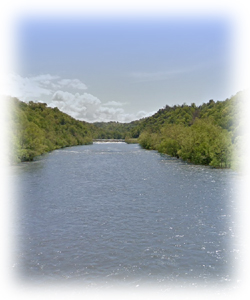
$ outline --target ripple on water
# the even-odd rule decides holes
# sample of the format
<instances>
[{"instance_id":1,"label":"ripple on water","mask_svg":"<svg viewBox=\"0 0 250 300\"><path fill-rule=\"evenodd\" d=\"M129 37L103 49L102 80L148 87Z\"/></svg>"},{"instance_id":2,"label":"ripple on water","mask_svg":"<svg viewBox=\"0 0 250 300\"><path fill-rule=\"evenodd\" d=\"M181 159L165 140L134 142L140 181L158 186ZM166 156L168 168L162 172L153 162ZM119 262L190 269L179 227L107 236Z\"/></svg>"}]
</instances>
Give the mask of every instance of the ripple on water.
<instances>
[{"instance_id":1,"label":"ripple on water","mask_svg":"<svg viewBox=\"0 0 250 300\"><path fill-rule=\"evenodd\" d=\"M14 170L13 180L18 183L15 191L18 204L15 225L17 242L15 268L19 270L20 276L33 281L44 282L66 279L92 285L102 282L106 284L118 284L122 282L134 286L146 282L164 284L190 282L195 285L233 281L234 264L233 260L238 251L235 242L235 226L234 213L237 209L234 199L237 189L233 182L238 177L229 170L218 170L202 166L195 166L156 152L143 150L137 145L128 145L123 143L85 145L55 151L39 161L18 165Z\"/></svg>"}]
</instances>

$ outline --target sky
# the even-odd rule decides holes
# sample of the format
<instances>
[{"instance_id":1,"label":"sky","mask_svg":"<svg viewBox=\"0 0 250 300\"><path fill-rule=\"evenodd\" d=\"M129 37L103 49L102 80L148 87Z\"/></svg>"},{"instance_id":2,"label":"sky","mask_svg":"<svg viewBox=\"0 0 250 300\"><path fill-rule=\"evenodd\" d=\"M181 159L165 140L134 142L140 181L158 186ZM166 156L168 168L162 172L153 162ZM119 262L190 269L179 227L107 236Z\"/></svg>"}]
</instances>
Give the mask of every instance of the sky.
<instances>
[{"instance_id":1,"label":"sky","mask_svg":"<svg viewBox=\"0 0 250 300\"><path fill-rule=\"evenodd\" d=\"M18 97L23 101L38 101L47 102L49 106L57 105L67 113L92 122L99 120L115 120L124 121L150 114L166 105L170 105L194 102L199 105L211 99L222 100L249 86L250 70L249 16L248 1L212 0L169 1L153 0L141 1L131 0L117 1L81 0L80 10L76 4L77 0L64 1L48 0L9 0L4 2L0 11L0 40L1 44L0 93ZM1 149L0 154L1 216L0 220L1 240L4 245L0 250L3 293L12 298L34 299L40 296L47 299L71 298L78 299L84 295L77 289L50 289L34 289L13 283L10 273L10 238L11 218L8 212L12 210L9 194L13 189L13 185L8 181L9 169L6 165L8 160L8 142L9 132L5 125L5 98L0 97L0 133ZM244 229L241 233L241 245L240 279L237 287L231 287L230 291L205 289L207 291L196 289L173 289L173 299L182 299L188 295L193 299L229 299L244 298L249 292L249 231ZM242 214L240 214L240 228L249 228L249 188L250 176L248 175L239 197ZM145 294L136 294L137 299L151 299L157 294L158 299L166 299L166 294L153 290L145 290ZM112 299L133 297L127 289L107 296ZM249 174L250 160L246 158L243 169ZM236 17L239 28L235 37L233 17ZM245 101L246 112L250 110L250 101ZM247 155L250 151L250 144L243 149ZM99 293L88 298L100 299ZM79 16L67 17L69 12ZM235 73L235 63L240 71ZM87 8L82 3L90 2ZM102 17L103 13L112 17ZM234 54L234 46L238 53ZM115 17L119 13L122 17Z\"/></svg>"},{"instance_id":2,"label":"sky","mask_svg":"<svg viewBox=\"0 0 250 300\"><path fill-rule=\"evenodd\" d=\"M104 121L128 122L151 115L167 105L182 105L183 103L200 105L207 102L211 99L218 100L225 100L238 92L242 88L234 83L232 68L233 54L232 48L233 42L232 25L229 19L223 16L173 17L169 15L157 17L103 17L90 17L78 15L23 16L18 19L15 30L16 58L17 63L5 79L4 88L5 94L17 97L23 101L46 102L49 107L56 107L77 119L89 122Z\"/></svg>"}]
</instances>

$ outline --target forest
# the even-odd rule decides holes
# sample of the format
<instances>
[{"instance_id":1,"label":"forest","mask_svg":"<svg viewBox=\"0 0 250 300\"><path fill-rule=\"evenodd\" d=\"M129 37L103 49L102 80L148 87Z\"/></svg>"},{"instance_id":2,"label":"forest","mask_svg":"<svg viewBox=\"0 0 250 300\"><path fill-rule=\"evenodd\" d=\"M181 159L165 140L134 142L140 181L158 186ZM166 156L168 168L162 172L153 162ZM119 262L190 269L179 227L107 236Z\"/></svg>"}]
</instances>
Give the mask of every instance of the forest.
<instances>
[{"instance_id":1,"label":"forest","mask_svg":"<svg viewBox=\"0 0 250 300\"><path fill-rule=\"evenodd\" d=\"M183 104L182 106L176 105L172 107L167 106L163 109L161 109L153 116L140 121L137 127L131 130L131 137L138 137L138 141L141 146L146 149L152 149L196 164L209 165L213 167L228 168L237 168L240 163L240 150L243 138L243 129L246 120L242 117L241 110L243 99L243 93L241 92L224 101L216 101L210 100L209 102L197 107L194 103L190 105Z\"/></svg>"},{"instance_id":2,"label":"forest","mask_svg":"<svg viewBox=\"0 0 250 300\"><path fill-rule=\"evenodd\" d=\"M51 108L47 107L46 103L36 103L32 102L27 103L20 101L16 98L9 98L9 117L9 137L10 162L31 161L35 157L47 152L57 149L70 146L88 144L92 143L92 137L95 127L89 123L78 121L66 114L62 112L57 108Z\"/></svg>"},{"instance_id":3,"label":"forest","mask_svg":"<svg viewBox=\"0 0 250 300\"><path fill-rule=\"evenodd\" d=\"M131 131L138 123L138 121L135 121L128 123L111 122L113 121L109 122L99 122L93 123L98 129L95 134L94 138L101 139L125 139L126 137L131 135Z\"/></svg>"},{"instance_id":4,"label":"forest","mask_svg":"<svg viewBox=\"0 0 250 300\"><path fill-rule=\"evenodd\" d=\"M217 101L211 100L197 107L195 103L190 104L176 105L171 107L167 105L152 116L128 123L109 122L89 123L77 120L62 112L57 108L50 108L44 103L37 103L33 102L25 103L15 98L8 98L10 106L9 114L10 126L10 158L11 162L29 161L42 154L60 148L77 145L91 144L94 139L125 139L127 143L138 142L143 149L153 150L179 158L192 163L207 165L218 168L237 168L240 162L239 151L243 139L242 130L245 121L240 114L240 109L243 99L243 92L240 92L225 101Z\"/></svg>"}]
</instances>

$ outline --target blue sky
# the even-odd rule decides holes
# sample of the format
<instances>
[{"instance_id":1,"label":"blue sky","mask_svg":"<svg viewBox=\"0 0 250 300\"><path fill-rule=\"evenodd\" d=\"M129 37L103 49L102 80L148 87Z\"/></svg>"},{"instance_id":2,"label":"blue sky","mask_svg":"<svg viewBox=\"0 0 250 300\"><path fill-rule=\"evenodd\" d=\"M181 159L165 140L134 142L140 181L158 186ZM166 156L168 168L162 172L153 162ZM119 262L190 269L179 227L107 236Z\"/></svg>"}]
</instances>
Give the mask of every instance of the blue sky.
<instances>
[{"instance_id":1,"label":"blue sky","mask_svg":"<svg viewBox=\"0 0 250 300\"><path fill-rule=\"evenodd\" d=\"M203 16L190 18L166 17L122 17L118 18L75 16L66 17L53 16L41 17L27 17L20 18L16 31L17 58L18 64L10 77L12 94L24 101L40 101L47 102L49 106L56 106L63 111L78 119L89 121L117 121L126 122L150 115L166 105L180 104L193 102L199 105L212 99L217 100L224 100L240 90L234 83L232 68L232 27L229 19L222 17Z\"/></svg>"}]
</instances>

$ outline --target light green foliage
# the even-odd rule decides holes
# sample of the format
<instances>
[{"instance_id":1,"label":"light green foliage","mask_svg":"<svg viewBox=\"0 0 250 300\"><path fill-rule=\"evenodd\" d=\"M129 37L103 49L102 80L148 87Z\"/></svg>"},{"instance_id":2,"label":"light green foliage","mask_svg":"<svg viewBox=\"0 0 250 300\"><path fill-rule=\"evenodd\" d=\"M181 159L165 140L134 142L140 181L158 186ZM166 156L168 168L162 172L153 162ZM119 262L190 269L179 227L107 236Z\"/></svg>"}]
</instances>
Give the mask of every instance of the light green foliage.
<instances>
[{"instance_id":1,"label":"light green foliage","mask_svg":"<svg viewBox=\"0 0 250 300\"><path fill-rule=\"evenodd\" d=\"M189 127L187 134L182 143L181 148L178 154L185 160L188 160L197 164L201 164L210 165L216 167L230 167L231 163L232 146L231 137L230 133L224 129L217 125L213 123L212 119L202 119L196 121L193 126Z\"/></svg>"},{"instance_id":2,"label":"light green foliage","mask_svg":"<svg viewBox=\"0 0 250 300\"><path fill-rule=\"evenodd\" d=\"M140 136L138 140L139 144L144 148L150 150L155 149L157 145L158 145L160 141L159 139L159 135L155 133L143 132Z\"/></svg>"},{"instance_id":3,"label":"light green foliage","mask_svg":"<svg viewBox=\"0 0 250 300\"><path fill-rule=\"evenodd\" d=\"M173 124L166 124L163 128L162 126L160 137L161 135L161 141L159 145L156 148L159 152L168 154L172 156L179 157L179 152L181 148L183 142L187 135L187 129L184 125L178 124L177 125Z\"/></svg>"},{"instance_id":4,"label":"light green foliage","mask_svg":"<svg viewBox=\"0 0 250 300\"><path fill-rule=\"evenodd\" d=\"M138 139L136 138L131 138L128 136L125 137L125 142L128 144L137 144L138 143Z\"/></svg>"}]
</instances>

